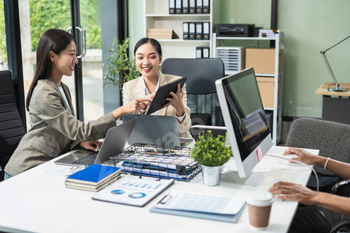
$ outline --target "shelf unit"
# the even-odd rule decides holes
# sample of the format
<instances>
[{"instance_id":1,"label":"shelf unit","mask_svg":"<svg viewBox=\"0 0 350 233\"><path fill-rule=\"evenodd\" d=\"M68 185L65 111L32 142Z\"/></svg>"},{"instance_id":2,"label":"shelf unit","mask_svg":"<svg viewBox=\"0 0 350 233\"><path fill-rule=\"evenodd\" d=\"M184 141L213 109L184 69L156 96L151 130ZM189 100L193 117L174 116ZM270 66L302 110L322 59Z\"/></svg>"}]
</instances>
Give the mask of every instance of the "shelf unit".
<instances>
[{"instance_id":1,"label":"shelf unit","mask_svg":"<svg viewBox=\"0 0 350 233\"><path fill-rule=\"evenodd\" d=\"M215 32L213 33L212 40L213 57L217 56L216 55L217 42L221 41L223 47L224 40L260 40L275 41L275 66L273 74L263 74L257 73L256 76L259 77L269 77L274 78L274 102L272 108L263 108L266 110L272 111L272 123L273 127L272 134L272 140L274 145L276 145L280 142L282 130L281 131L282 123L282 103L283 81L283 64L284 42L284 36L282 32L281 32L274 38L247 37L217 37ZM232 74L235 72L226 72L226 74Z\"/></svg>"},{"instance_id":2,"label":"shelf unit","mask_svg":"<svg viewBox=\"0 0 350 233\"><path fill-rule=\"evenodd\" d=\"M211 58L213 53L212 44L213 39L212 37L208 40L183 40L183 32L182 30L183 22L210 22L210 35L212 35L214 26L215 24L219 23L220 5L220 0L210 0L210 14L169 14L169 0L144 0L144 30L143 35L146 36L146 32L148 28L152 28L173 29L180 39L156 39L161 43L163 55L163 61L167 58L196 58L196 47L201 46L210 47L210 56Z\"/></svg>"}]
</instances>

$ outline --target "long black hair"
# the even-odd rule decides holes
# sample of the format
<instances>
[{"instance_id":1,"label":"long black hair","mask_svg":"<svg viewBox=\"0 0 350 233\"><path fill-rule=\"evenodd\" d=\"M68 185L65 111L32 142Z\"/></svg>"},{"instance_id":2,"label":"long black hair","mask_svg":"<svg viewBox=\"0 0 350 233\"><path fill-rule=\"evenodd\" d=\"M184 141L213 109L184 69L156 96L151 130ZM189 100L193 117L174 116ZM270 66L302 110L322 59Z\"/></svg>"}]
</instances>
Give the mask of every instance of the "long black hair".
<instances>
[{"instance_id":1,"label":"long black hair","mask_svg":"<svg viewBox=\"0 0 350 233\"><path fill-rule=\"evenodd\" d=\"M26 107L29 112L29 106L33 91L37 84L38 80L45 79L51 75L52 69L52 63L50 57L50 51L52 51L57 55L61 53L72 41L76 42L74 37L69 33L63 30L57 29L49 29L42 35L38 43L36 55L36 67L34 77L28 92L26 103Z\"/></svg>"},{"instance_id":2,"label":"long black hair","mask_svg":"<svg viewBox=\"0 0 350 233\"><path fill-rule=\"evenodd\" d=\"M160 44L157 40L152 38L145 37L141 39L136 43L134 50L134 57L136 54L136 52L138 48L144 44L149 43L150 43L158 54L161 60L162 52L161 46Z\"/></svg>"}]
</instances>

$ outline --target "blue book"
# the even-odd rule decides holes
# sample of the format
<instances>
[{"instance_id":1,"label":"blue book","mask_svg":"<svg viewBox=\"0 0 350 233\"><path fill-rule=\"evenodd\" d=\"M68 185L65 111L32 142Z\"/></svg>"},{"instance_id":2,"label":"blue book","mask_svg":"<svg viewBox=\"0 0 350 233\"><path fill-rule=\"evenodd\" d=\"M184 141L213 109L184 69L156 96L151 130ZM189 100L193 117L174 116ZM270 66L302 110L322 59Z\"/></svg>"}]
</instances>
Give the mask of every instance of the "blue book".
<instances>
[{"instance_id":1,"label":"blue book","mask_svg":"<svg viewBox=\"0 0 350 233\"><path fill-rule=\"evenodd\" d=\"M111 166L108 166L96 164L92 164L84 169L77 172L67 177L66 182L72 182L85 184L90 185L98 185L108 180L112 180L113 179L120 174L120 168Z\"/></svg>"}]
</instances>

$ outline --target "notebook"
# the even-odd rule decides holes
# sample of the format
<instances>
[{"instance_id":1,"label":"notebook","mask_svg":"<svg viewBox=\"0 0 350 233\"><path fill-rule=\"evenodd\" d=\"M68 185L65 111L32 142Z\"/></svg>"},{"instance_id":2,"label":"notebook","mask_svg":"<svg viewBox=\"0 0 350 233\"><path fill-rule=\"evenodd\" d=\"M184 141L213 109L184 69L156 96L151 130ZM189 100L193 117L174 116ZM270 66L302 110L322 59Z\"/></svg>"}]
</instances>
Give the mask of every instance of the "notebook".
<instances>
[{"instance_id":1,"label":"notebook","mask_svg":"<svg viewBox=\"0 0 350 233\"><path fill-rule=\"evenodd\" d=\"M98 153L96 152L80 149L71 154L68 155L60 159L55 161L56 164L61 164L65 165L69 164L71 165L82 164L86 166L93 164L101 164L106 161L112 156L119 153L123 150L132 131L138 118L135 118L126 122L121 125L110 128L107 133L104 141Z\"/></svg>"},{"instance_id":2,"label":"notebook","mask_svg":"<svg viewBox=\"0 0 350 233\"><path fill-rule=\"evenodd\" d=\"M128 140L128 144L132 145L136 143L157 145L157 147L166 148L171 148L180 147L180 140L178 135L178 131L175 117L171 116L148 115L136 114L130 114L122 117L124 123L125 122L135 118L138 118L133 130Z\"/></svg>"}]
</instances>

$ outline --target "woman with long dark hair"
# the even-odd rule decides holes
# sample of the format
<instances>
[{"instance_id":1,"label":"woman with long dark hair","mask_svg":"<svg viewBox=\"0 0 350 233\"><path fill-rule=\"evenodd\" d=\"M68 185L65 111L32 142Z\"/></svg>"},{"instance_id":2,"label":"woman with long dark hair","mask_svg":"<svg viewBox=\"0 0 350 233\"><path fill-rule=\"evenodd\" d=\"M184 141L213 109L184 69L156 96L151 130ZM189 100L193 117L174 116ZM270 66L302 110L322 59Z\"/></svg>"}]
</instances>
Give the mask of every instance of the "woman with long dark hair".
<instances>
[{"instance_id":1,"label":"woman with long dark hair","mask_svg":"<svg viewBox=\"0 0 350 233\"><path fill-rule=\"evenodd\" d=\"M5 167L5 178L11 177L54 158L74 148L79 147L91 150L98 150L102 143L97 140L104 137L110 127L116 126L116 119L120 118L123 114L140 113L141 105L151 103L147 98L133 100L127 104L96 120L85 123L78 120L74 115L74 110L71 101L71 97L69 89L62 81L63 75L70 76L73 74L75 66L78 62L76 55L76 45L74 37L70 34L63 30L55 29L48 29L41 37L38 44L36 58L36 68L34 77L28 93L26 107L29 113L31 128L21 141Z\"/></svg>"}]
</instances>

